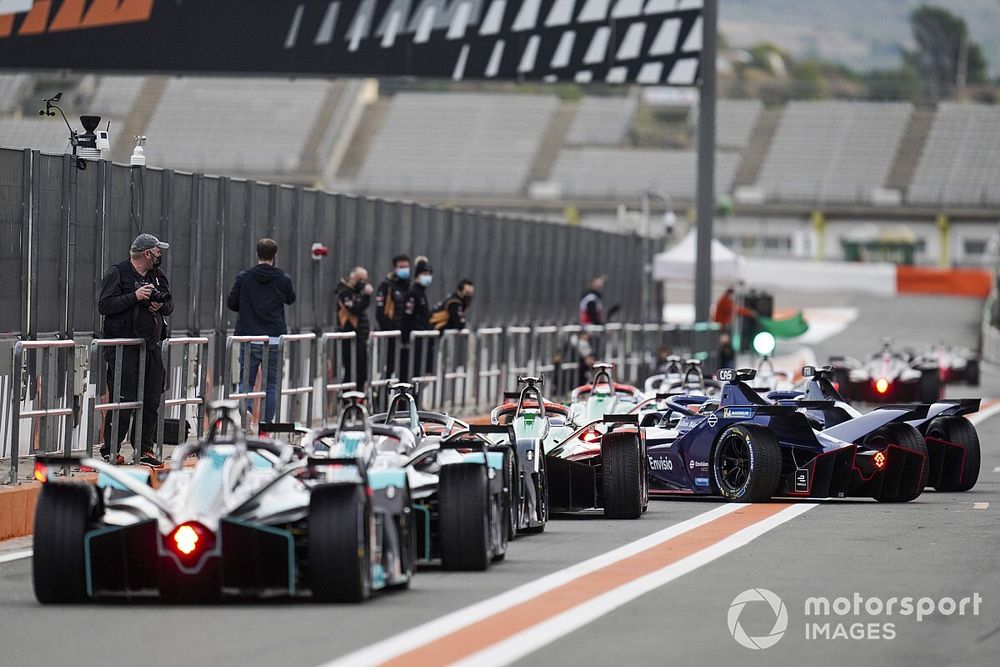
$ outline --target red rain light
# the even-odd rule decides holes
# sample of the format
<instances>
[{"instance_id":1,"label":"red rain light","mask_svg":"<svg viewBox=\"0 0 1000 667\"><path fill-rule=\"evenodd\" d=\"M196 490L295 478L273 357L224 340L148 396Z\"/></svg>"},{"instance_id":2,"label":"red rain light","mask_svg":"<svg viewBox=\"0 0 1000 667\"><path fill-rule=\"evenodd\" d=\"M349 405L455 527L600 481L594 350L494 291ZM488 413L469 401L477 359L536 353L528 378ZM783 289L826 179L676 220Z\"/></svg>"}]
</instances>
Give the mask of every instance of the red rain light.
<instances>
[{"instance_id":1,"label":"red rain light","mask_svg":"<svg viewBox=\"0 0 1000 667\"><path fill-rule=\"evenodd\" d=\"M184 555L190 555L196 550L200 537L195 529L191 526L187 524L183 524L176 529L173 535L174 544L177 550Z\"/></svg>"},{"instance_id":2,"label":"red rain light","mask_svg":"<svg viewBox=\"0 0 1000 667\"><path fill-rule=\"evenodd\" d=\"M885 394L889 388L889 381L885 378L879 378L876 382L875 387L877 392L881 394Z\"/></svg>"},{"instance_id":3,"label":"red rain light","mask_svg":"<svg viewBox=\"0 0 1000 667\"><path fill-rule=\"evenodd\" d=\"M36 461L33 472L34 479L39 482L43 484L47 482L48 478L48 469L46 464Z\"/></svg>"},{"instance_id":4,"label":"red rain light","mask_svg":"<svg viewBox=\"0 0 1000 667\"><path fill-rule=\"evenodd\" d=\"M874 456L874 463L875 467L879 470L883 470L887 462L887 457L885 453L879 450Z\"/></svg>"}]
</instances>

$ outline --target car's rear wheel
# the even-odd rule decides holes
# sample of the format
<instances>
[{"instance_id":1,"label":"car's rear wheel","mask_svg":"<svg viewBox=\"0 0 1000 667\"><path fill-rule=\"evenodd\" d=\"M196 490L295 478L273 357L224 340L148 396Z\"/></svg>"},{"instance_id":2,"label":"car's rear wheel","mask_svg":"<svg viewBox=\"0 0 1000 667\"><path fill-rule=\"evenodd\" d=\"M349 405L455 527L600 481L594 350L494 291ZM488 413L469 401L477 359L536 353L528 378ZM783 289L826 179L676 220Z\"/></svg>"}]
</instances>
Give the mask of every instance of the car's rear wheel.
<instances>
[{"instance_id":1,"label":"car's rear wheel","mask_svg":"<svg viewBox=\"0 0 1000 667\"><path fill-rule=\"evenodd\" d=\"M781 467L781 454L778 442L774 435L762 426L754 424L737 424L726 429L719 438L712 456L712 469L718 491L727 499L736 502L766 502L772 498L780 481Z\"/></svg>"},{"instance_id":2,"label":"car's rear wheel","mask_svg":"<svg viewBox=\"0 0 1000 667\"><path fill-rule=\"evenodd\" d=\"M503 513L507 541L515 538L519 525L519 483L517 469L517 464L513 450L509 447L503 447L503 472L504 476Z\"/></svg>"},{"instance_id":3,"label":"car's rear wheel","mask_svg":"<svg viewBox=\"0 0 1000 667\"><path fill-rule=\"evenodd\" d=\"M980 363L978 359L971 359L966 362L965 381L969 386L978 386L980 383Z\"/></svg>"},{"instance_id":4,"label":"car's rear wheel","mask_svg":"<svg viewBox=\"0 0 1000 667\"><path fill-rule=\"evenodd\" d=\"M490 563L489 514L486 466L475 464L450 464L442 467L439 478L439 528L441 561L444 568L450 570L485 570Z\"/></svg>"},{"instance_id":5,"label":"car's rear wheel","mask_svg":"<svg viewBox=\"0 0 1000 667\"><path fill-rule=\"evenodd\" d=\"M636 519L642 517L643 507L643 481L642 476L641 443L638 434L612 434L604 435L602 446L602 491L605 517L613 519Z\"/></svg>"},{"instance_id":6,"label":"car's rear wheel","mask_svg":"<svg viewBox=\"0 0 1000 667\"><path fill-rule=\"evenodd\" d=\"M933 403L941 399L941 380L937 368L931 369L922 369L919 387L920 396L919 401L925 403Z\"/></svg>"},{"instance_id":7,"label":"car's rear wheel","mask_svg":"<svg viewBox=\"0 0 1000 667\"><path fill-rule=\"evenodd\" d=\"M954 470L943 470L940 481L934 486L936 490L944 492L963 492L972 489L978 479L981 463L980 442L975 428L966 418L950 416L935 418L927 428L927 437L936 438L959 445L963 448L963 455Z\"/></svg>"},{"instance_id":8,"label":"car's rear wheel","mask_svg":"<svg viewBox=\"0 0 1000 667\"><path fill-rule=\"evenodd\" d=\"M928 480L930 468L930 460L927 445L922 435L912 426L902 423L892 423L879 428L865 439L865 445L873 449L884 450L890 445L895 445L904 449L924 456L924 462L919 482L913 490L888 495L881 489L872 496L880 502L909 502L920 495Z\"/></svg>"},{"instance_id":9,"label":"car's rear wheel","mask_svg":"<svg viewBox=\"0 0 1000 667\"><path fill-rule=\"evenodd\" d=\"M43 485L36 505L34 527L32 575L35 595L39 602L50 604L83 602L87 600L86 573L84 546L84 538L90 524L96 502L96 490L91 484L65 483L52 483Z\"/></svg>"},{"instance_id":10,"label":"car's rear wheel","mask_svg":"<svg viewBox=\"0 0 1000 667\"><path fill-rule=\"evenodd\" d=\"M521 532L532 534L536 534L544 532L549 516L547 473L547 469L545 457L542 453L539 460L539 468L538 472L532 473L528 480L534 486L536 502L535 511L532 519L537 522L536 525L524 527Z\"/></svg>"},{"instance_id":11,"label":"car's rear wheel","mask_svg":"<svg viewBox=\"0 0 1000 667\"><path fill-rule=\"evenodd\" d=\"M308 547L310 583L314 599L325 602L361 602L371 595L371 508L365 487L358 485L331 485L314 488L310 499Z\"/></svg>"}]
</instances>

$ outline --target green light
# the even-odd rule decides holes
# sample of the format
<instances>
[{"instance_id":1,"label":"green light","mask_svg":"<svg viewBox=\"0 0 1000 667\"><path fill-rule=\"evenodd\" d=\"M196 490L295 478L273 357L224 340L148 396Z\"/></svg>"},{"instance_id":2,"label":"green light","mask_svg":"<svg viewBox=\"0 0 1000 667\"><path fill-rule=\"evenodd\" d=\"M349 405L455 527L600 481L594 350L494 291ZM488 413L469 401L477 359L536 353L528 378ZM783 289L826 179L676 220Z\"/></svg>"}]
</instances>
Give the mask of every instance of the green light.
<instances>
[{"instance_id":1,"label":"green light","mask_svg":"<svg viewBox=\"0 0 1000 667\"><path fill-rule=\"evenodd\" d=\"M770 332L762 331L755 336L753 340L753 348L758 354L764 356L772 354L776 345L776 341L774 336Z\"/></svg>"}]
</instances>

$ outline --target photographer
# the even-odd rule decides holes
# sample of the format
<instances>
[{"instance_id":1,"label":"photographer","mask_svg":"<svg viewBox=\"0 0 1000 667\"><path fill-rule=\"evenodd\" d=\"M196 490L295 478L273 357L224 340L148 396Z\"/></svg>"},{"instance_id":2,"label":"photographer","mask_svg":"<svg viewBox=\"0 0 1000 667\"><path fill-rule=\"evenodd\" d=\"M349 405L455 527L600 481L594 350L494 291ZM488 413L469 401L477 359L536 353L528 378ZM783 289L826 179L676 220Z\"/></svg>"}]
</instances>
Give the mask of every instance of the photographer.
<instances>
[{"instance_id":1,"label":"photographer","mask_svg":"<svg viewBox=\"0 0 1000 667\"><path fill-rule=\"evenodd\" d=\"M142 433L137 435L132 427L132 411L122 411L119 418L118 447L130 429L135 462L158 467L162 463L155 457L154 444L160 399L164 388L165 372L159 344L168 336L165 318L173 312L173 304L166 275L159 269L163 251L170 246L151 234L140 234L132 243L129 258L111 266L102 279L98 301L99 313L104 316L103 333L104 338L142 338L146 340L144 385L142 396ZM123 351L119 397L111 397L111 402L125 402L138 400L139 349L127 346ZM101 453L105 461L110 461L113 411L106 413ZM113 392L116 348L106 348L108 392ZM119 453L114 463L124 463L124 458Z\"/></svg>"}]
</instances>

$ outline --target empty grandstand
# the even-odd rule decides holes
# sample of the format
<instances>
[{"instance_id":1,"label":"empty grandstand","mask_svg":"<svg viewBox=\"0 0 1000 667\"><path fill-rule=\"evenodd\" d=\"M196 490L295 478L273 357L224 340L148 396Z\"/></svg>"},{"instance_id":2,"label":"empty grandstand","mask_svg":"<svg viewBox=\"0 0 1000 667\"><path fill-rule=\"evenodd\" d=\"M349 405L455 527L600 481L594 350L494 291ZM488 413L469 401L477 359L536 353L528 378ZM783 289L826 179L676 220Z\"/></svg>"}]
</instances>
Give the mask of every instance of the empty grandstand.
<instances>
[{"instance_id":1,"label":"empty grandstand","mask_svg":"<svg viewBox=\"0 0 1000 667\"><path fill-rule=\"evenodd\" d=\"M573 145L616 146L626 141L631 129L632 123L638 104L637 96L630 95L626 97L585 97L579 102L567 134L567 143Z\"/></svg>"},{"instance_id":2,"label":"empty grandstand","mask_svg":"<svg viewBox=\"0 0 1000 667\"><path fill-rule=\"evenodd\" d=\"M531 95L400 93L395 96L357 179L358 189L367 192L402 194L425 194L443 196L467 194L484 195L519 195L525 188L533 159L541 144L545 130L558 105L558 100L552 96Z\"/></svg>"},{"instance_id":3,"label":"empty grandstand","mask_svg":"<svg viewBox=\"0 0 1000 667\"><path fill-rule=\"evenodd\" d=\"M175 78L169 81L145 133L152 138L147 153L152 163L193 170L254 175L293 175L299 171L307 142L319 118L331 87L329 82L320 80Z\"/></svg>"},{"instance_id":4,"label":"empty grandstand","mask_svg":"<svg viewBox=\"0 0 1000 667\"><path fill-rule=\"evenodd\" d=\"M769 199L798 202L870 202L874 190L883 186L888 176L912 109L912 105L898 103L828 102L789 102L761 170L757 184Z\"/></svg>"},{"instance_id":5,"label":"empty grandstand","mask_svg":"<svg viewBox=\"0 0 1000 667\"><path fill-rule=\"evenodd\" d=\"M909 202L922 204L969 205L1000 204L1000 108L993 106L946 103L940 105L923 151L920 157L908 195Z\"/></svg>"},{"instance_id":6,"label":"empty grandstand","mask_svg":"<svg viewBox=\"0 0 1000 667\"><path fill-rule=\"evenodd\" d=\"M719 100L717 105L716 132L716 144L722 150L743 149L749 144L752 133L764 108L763 104L756 100ZM690 115L692 126L692 133L697 131L698 108L694 106L691 110Z\"/></svg>"},{"instance_id":7,"label":"empty grandstand","mask_svg":"<svg viewBox=\"0 0 1000 667\"><path fill-rule=\"evenodd\" d=\"M571 199L607 199L632 201L638 199L643 191L651 189L667 193L675 198L692 199L696 189L697 155L692 151L676 151L641 149L580 148L562 150L556 162L550 179L558 184L562 196ZM716 189L725 193L730 189L738 162L738 155L730 153L719 153L716 162Z\"/></svg>"}]
</instances>

